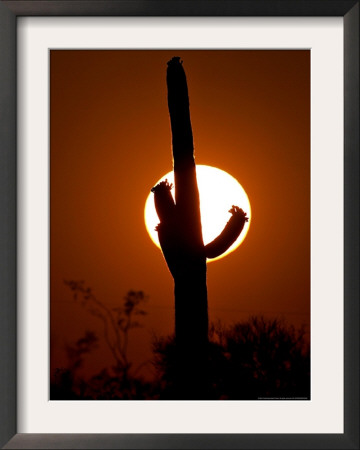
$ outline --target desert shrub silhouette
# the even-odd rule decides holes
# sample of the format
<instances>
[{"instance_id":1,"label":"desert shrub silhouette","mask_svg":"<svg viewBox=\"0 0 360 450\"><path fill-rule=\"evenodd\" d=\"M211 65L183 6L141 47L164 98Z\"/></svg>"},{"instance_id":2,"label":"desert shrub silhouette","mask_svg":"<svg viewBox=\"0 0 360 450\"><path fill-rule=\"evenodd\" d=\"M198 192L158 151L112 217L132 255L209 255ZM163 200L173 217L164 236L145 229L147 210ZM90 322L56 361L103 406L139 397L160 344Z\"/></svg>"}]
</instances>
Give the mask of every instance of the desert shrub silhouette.
<instances>
[{"instance_id":1,"label":"desert shrub silhouette","mask_svg":"<svg viewBox=\"0 0 360 450\"><path fill-rule=\"evenodd\" d=\"M240 322L228 327L224 327L219 323L210 327L209 338L207 393L207 399L238 400L279 399L310 399L310 348L306 338L304 328L296 329L279 319L267 320L262 317L250 317L248 321ZM174 386L176 366L176 342L173 336L157 338L153 343L154 363L158 373L158 382L161 387L161 398L170 399L175 395ZM192 371L190 366L187 370Z\"/></svg>"},{"instance_id":2,"label":"desert shrub silhouette","mask_svg":"<svg viewBox=\"0 0 360 450\"><path fill-rule=\"evenodd\" d=\"M143 292L131 290L121 299L120 306L114 308L110 308L96 297L90 287L86 287L84 281L72 281L64 281L73 292L74 300L80 301L89 313L99 318L103 324L103 332L106 343L111 352L115 362L113 370L125 380L133 366L128 358L128 350L129 334L132 329L143 326L137 318L147 314L142 305L148 300ZM140 368L135 368L136 371Z\"/></svg>"},{"instance_id":3,"label":"desert shrub silhouette","mask_svg":"<svg viewBox=\"0 0 360 450\"><path fill-rule=\"evenodd\" d=\"M219 322L209 327L209 349L207 357L206 391L203 392L208 400L301 399L310 399L310 347L305 335L304 328L296 329L281 320L267 320L260 316L225 327ZM98 339L95 333L88 331L72 345L67 345L68 367L55 369L51 389L51 400L173 400L178 398L177 378L178 365L175 335L155 338L153 344L153 364L155 371L155 378L151 381L145 381L134 371L115 370L117 366L104 368L86 380L78 376L78 369L82 366L85 356L96 348ZM182 371L192 372L192 367L184 367Z\"/></svg>"},{"instance_id":4,"label":"desert shrub silhouette","mask_svg":"<svg viewBox=\"0 0 360 450\"><path fill-rule=\"evenodd\" d=\"M153 387L150 383L145 382L139 375L141 369L150 362L145 361L135 367L129 359L128 348L131 330L143 326L139 319L147 314L143 306L147 300L146 295L141 291L130 290L121 300L120 305L115 308L110 308L95 296L91 288L87 287L83 281L64 281L72 291L74 300L79 302L90 314L98 318L103 323L103 336L113 358L114 363L110 367L106 367L96 374L86 380L78 376L78 369L82 366L85 354L89 353L95 349L99 339L94 332L88 331L72 345L66 344L66 351L68 358L67 368L55 368L51 385L51 399L130 399L142 399L151 398L155 395L152 391Z\"/></svg>"},{"instance_id":5,"label":"desert shrub silhouette","mask_svg":"<svg viewBox=\"0 0 360 450\"><path fill-rule=\"evenodd\" d=\"M68 361L67 368L56 368L53 375L53 380L50 386L50 398L54 400L67 399L77 399L84 396L84 382L80 381L77 375L78 369L82 367L84 362L84 356L92 351L97 345L98 339L95 333L91 331L86 331L83 337L79 338L73 345L66 344L66 350Z\"/></svg>"}]
</instances>

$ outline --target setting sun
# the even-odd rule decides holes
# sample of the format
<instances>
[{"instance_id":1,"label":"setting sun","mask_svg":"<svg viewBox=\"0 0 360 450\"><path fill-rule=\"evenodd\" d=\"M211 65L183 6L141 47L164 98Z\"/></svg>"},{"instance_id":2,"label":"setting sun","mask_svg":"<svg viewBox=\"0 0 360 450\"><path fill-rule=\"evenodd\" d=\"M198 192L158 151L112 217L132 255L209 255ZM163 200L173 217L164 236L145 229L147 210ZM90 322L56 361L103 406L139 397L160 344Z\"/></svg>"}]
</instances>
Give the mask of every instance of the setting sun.
<instances>
[{"instance_id":1,"label":"setting sun","mask_svg":"<svg viewBox=\"0 0 360 450\"><path fill-rule=\"evenodd\" d=\"M251 211L249 199L244 189L236 179L226 172L215 167L204 165L197 165L196 167L198 184L200 196L200 206L204 244L206 245L218 236L231 216L229 210L233 204L238 206L246 212L249 219L240 235L233 245L223 255L208 261L214 261L227 255L238 247L246 237L251 219ZM154 198L151 192L146 200L144 213L146 228L153 242L160 248L157 231L155 229L159 222L154 203ZM169 172L156 182L155 185L167 179L169 183L174 184L174 179L173 172ZM172 189L172 194L174 198L174 189Z\"/></svg>"}]
</instances>

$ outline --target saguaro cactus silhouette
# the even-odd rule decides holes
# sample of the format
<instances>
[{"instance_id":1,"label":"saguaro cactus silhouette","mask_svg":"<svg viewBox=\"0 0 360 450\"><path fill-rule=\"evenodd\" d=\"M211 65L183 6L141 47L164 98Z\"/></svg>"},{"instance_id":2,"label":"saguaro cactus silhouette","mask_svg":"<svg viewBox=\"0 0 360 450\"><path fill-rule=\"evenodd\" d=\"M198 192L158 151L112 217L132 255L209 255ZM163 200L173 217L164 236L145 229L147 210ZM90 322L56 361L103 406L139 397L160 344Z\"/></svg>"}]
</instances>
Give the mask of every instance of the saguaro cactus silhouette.
<instances>
[{"instance_id":1,"label":"saguaro cactus silhouette","mask_svg":"<svg viewBox=\"0 0 360 450\"><path fill-rule=\"evenodd\" d=\"M172 147L175 185L175 203L171 194L172 185L164 181L153 187L155 206L160 222L157 228L160 245L169 269L174 279L175 289L175 335L177 350L177 395L184 399L204 398L206 394L206 366L208 338L208 320L206 274L206 258L215 258L227 250L236 240L248 219L243 210L234 205L230 210L232 215L221 234L212 242L205 246L203 242L200 209L200 204L195 165L193 138L190 117L188 91L185 73L179 57L174 57L168 62L167 73L168 103L172 134Z\"/></svg>"}]
</instances>

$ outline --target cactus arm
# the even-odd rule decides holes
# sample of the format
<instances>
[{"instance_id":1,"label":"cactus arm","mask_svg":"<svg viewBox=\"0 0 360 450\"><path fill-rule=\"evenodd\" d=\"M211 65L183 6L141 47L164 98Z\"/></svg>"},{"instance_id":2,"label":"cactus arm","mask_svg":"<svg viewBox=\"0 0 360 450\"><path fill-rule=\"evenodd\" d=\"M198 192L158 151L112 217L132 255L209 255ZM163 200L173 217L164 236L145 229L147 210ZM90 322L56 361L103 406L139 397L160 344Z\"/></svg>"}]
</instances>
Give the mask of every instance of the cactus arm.
<instances>
[{"instance_id":1,"label":"cactus arm","mask_svg":"<svg viewBox=\"0 0 360 450\"><path fill-rule=\"evenodd\" d=\"M167 180L161 182L150 190L154 193L155 208L159 218L160 222L165 222L171 220L175 213L175 204L173 198L171 194L172 184L169 184Z\"/></svg>"},{"instance_id":2,"label":"cactus arm","mask_svg":"<svg viewBox=\"0 0 360 450\"><path fill-rule=\"evenodd\" d=\"M245 224L249 220L243 210L236 206L232 206L232 207L229 211L232 215L230 219L227 223L225 227L218 237L211 242L205 246L205 254L208 259L215 258L219 256L225 252L236 240L240 234L243 229Z\"/></svg>"},{"instance_id":3,"label":"cactus arm","mask_svg":"<svg viewBox=\"0 0 360 450\"><path fill-rule=\"evenodd\" d=\"M176 258L178 251L177 224L175 203L171 194L172 184L169 184L166 179L155 186L151 190L154 194L154 198L155 208L159 218L160 222L155 229L158 233L159 242L165 259L172 276L175 276Z\"/></svg>"}]
</instances>

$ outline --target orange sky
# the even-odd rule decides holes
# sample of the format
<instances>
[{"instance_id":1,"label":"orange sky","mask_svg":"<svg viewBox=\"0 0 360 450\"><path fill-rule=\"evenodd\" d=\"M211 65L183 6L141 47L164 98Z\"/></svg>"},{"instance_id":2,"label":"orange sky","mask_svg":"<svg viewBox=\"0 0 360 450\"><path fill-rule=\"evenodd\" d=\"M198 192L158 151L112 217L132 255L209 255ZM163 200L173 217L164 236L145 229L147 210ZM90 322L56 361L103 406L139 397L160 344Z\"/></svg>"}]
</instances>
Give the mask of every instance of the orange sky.
<instances>
[{"instance_id":1,"label":"orange sky","mask_svg":"<svg viewBox=\"0 0 360 450\"><path fill-rule=\"evenodd\" d=\"M248 194L252 209L252 222L246 239L238 249L226 257L208 265L208 297L210 322L219 319L228 324L252 315L277 316L297 326L310 324L310 51L59 51L51 51L50 93L51 103L51 147L50 151L51 215L51 368L66 366L64 345L80 338L86 330L94 330L101 336L100 322L72 300L72 293L63 283L64 279L83 280L91 287L99 299L111 307L116 307L129 289L142 290L149 296L143 328L134 332L130 345L131 359L139 362L151 356L151 336L172 333L174 326L173 281L161 253L148 236L143 219L144 205L150 189L159 178L172 169L170 122L167 109L166 62L175 55L183 59L188 82L196 162L219 167L237 178ZM89 373L113 363L106 346L101 346L88 357L83 370Z\"/></svg>"}]
</instances>

